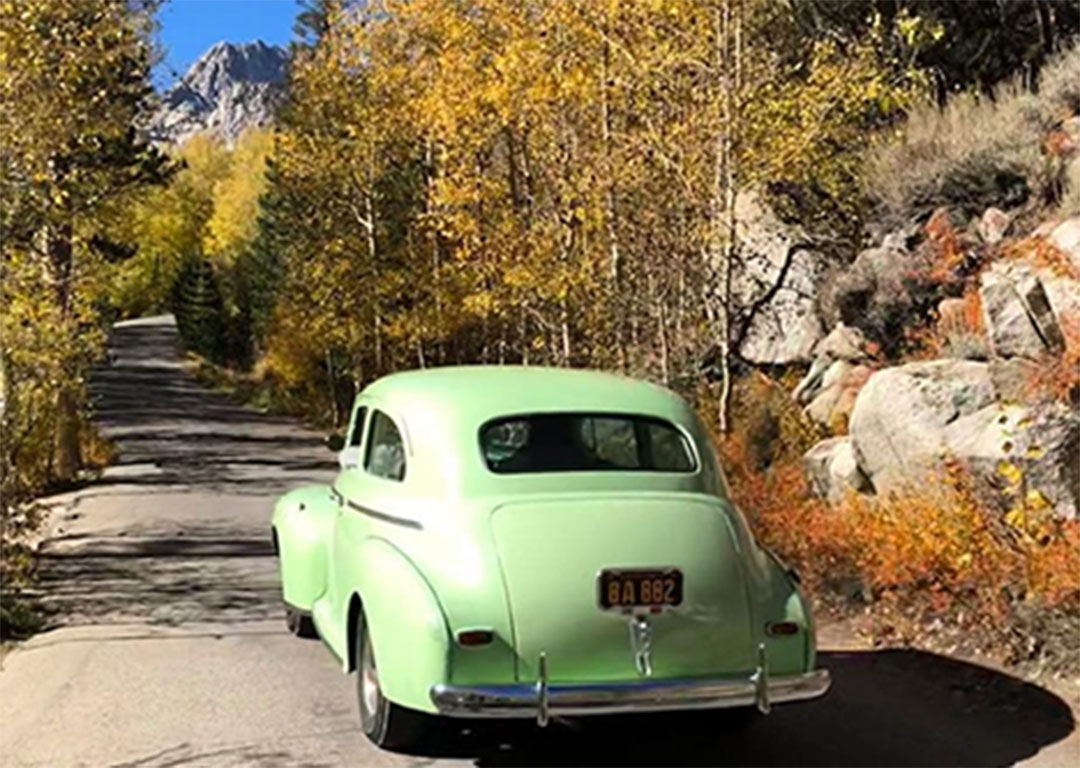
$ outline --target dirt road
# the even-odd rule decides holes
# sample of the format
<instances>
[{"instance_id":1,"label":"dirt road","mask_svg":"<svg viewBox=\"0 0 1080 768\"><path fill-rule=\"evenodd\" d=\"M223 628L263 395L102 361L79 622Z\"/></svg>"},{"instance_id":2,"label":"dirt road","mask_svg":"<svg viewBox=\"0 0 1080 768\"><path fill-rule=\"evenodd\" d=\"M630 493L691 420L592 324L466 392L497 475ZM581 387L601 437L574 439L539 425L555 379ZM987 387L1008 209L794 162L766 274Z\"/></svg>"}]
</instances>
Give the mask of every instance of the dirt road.
<instances>
[{"instance_id":1,"label":"dirt road","mask_svg":"<svg viewBox=\"0 0 1080 768\"><path fill-rule=\"evenodd\" d=\"M739 731L722 713L624 717L538 731L529 725L452 734L437 756L415 759L375 751L358 733L353 681L342 674L319 642L294 639L284 629L268 524L272 499L291 486L332 477L333 464L318 435L287 421L240 408L186 378L177 357L175 329L167 317L118 325L111 346L112 364L96 374L93 387L99 422L120 448L119 460L99 483L55 501L53 535L44 547L41 590L54 628L35 637L4 658L0 675L0 766L346 765L859 765L1080 765L1080 745L1068 706L1046 690L980 667L919 652L827 651L820 656L835 678L833 691L822 701L783 708Z\"/></svg>"}]
</instances>

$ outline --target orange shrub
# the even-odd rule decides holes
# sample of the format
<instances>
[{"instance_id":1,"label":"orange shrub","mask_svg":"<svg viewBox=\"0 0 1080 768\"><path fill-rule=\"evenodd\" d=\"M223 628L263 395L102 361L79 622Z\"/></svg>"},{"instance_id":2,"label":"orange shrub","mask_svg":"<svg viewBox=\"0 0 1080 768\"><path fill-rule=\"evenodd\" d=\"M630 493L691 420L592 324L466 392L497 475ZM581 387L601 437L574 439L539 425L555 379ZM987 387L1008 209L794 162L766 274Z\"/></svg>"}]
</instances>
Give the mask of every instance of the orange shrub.
<instances>
[{"instance_id":1,"label":"orange shrub","mask_svg":"<svg viewBox=\"0 0 1080 768\"><path fill-rule=\"evenodd\" d=\"M960 298L952 298L942 301L939 305L935 323L929 327L905 328L907 360L932 360L947 357L966 359L984 359L988 353L988 341L981 297L977 286L969 283Z\"/></svg>"},{"instance_id":2,"label":"orange shrub","mask_svg":"<svg viewBox=\"0 0 1080 768\"><path fill-rule=\"evenodd\" d=\"M1070 521L1061 524L1050 539L1033 551L1028 563L1028 574L1033 594L1053 606L1074 606L1080 602L1080 536L1080 522Z\"/></svg>"},{"instance_id":3,"label":"orange shrub","mask_svg":"<svg viewBox=\"0 0 1080 768\"><path fill-rule=\"evenodd\" d=\"M906 494L870 498L852 493L835 508L812 496L798 461L781 462L760 473L747 460L746 437L735 435L717 441L734 500L746 513L759 540L798 570L808 591L818 599L837 598L837 588L856 584L877 620L906 640L923 636L934 619L982 645L1011 649L1030 627L1022 617L1032 610L1080 612L1080 521L1057 521L1040 501L1017 494L1007 512L979 493L970 474L958 464L947 465L943 475Z\"/></svg>"},{"instance_id":4,"label":"orange shrub","mask_svg":"<svg viewBox=\"0 0 1080 768\"><path fill-rule=\"evenodd\" d=\"M1045 267L1058 276L1080 280L1080 270L1069 257L1045 237L1032 236L1018 242L1005 245L1001 250L1001 255L1007 259L1029 262L1037 266Z\"/></svg>"},{"instance_id":5,"label":"orange shrub","mask_svg":"<svg viewBox=\"0 0 1080 768\"><path fill-rule=\"evenodd\" d=\"M1061 326L1065 342L1065 347L1060 355L1050 356L1039 365L1032 367L1029 379L1029 385L1033 391L1051 399L1069 404L1080 398L1080 315L1068 314L1061 318Z\"/></svg>"},{"instance_id":6,"label":"orange shrub","mask_svg":"<svg viewBox=\"0 0 1080 768\"><path fill-rule=\"evenodd\" d=\"M751 460L751 454L745 435L733 434L718 442L720 457L734 501L746 513L761 544L777 553L798 570L811 592L857 575L853 569L849 551L849 540L844 529L846 522L831 509L827 503L813 496L801 467L796 460L777 461L768 471L758 471Z\"/></svg>"},{"instance_id":7,"label":"orange shrub","mask_svg":"<svg viewBox=\"0 0 1080 768\"><path fill-rule=\"evenodd\" d=\"M977 336L984 336L986 332L981 295L976 286L969 286L953 310L947 313L943 312L938 321L940 333L945 336L953 334L969 334Z\"/></svg>"},{"instance_id":8,"label":"orange shrub","mask_svg":"<svg viewBox=\"0 0 1080 768\"><path fill-rule=\"evenodd\" d=\"M953 226L945 209L938 209L932 215L925 225L926 240L923 247L928 251L931 261L928 277L935 283L943 284L952 281L964 267L967 255L964 245Z\"/></svg>"}]
</instances>

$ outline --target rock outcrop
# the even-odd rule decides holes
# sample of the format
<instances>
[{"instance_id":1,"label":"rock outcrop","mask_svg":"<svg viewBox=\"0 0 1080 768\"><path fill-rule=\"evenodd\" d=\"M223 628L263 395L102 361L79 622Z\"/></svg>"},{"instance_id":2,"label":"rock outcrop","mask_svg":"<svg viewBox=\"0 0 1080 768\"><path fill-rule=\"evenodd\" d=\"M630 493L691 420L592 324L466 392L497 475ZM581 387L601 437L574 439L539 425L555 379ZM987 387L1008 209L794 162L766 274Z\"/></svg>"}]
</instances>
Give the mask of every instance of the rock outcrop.
<instances>
[{"instance_id":1,"label":"rock outcrop","mask_svg":"<svg viewBox=\"0 0 1080 768\"><path fill-rule=\"evenodd\" d=\"M983 242L989 245L994 245L1002 240L1008 232L1011 222L1011 217L1006 213L995 207L991 207L986 210L983 215L976 223L976 230Z\"/></svg>"},{"instance_id":2,"label":"rock outcrop","mask_svg":"<svg viewBox=\"0 0 1080 768\"><path fill-rule=\"evenodd\" d=\"M1050 242L1069 257L1072 262L1080 269L1080 216L1067 219L1054 227L1049 236Z\"/></svg>"},{"instance_id":3,"label":"rock outcrop","mask_svg":"<svg viewBox=\"0 0 1080 768\"><path fill-rule=\"evenodd\" d=\"M898 232L887 235L879 246L861 251L850 266L834 280L825 297L824 308L826 317L846 324L881 331L889 318L902 316L914 305L908 289L907 276L916 270L916 255L908 248L906 233Z\"/></svg>"},{"instance_id":4,"label":"rock outcrop","mask_svg":"<svg viewBox=\"0 0 1080 768\"><path fill-rule=\"evenodd\" d=\"M259 42L245 44L217 43L193 64L178 84L163 96L161 105L151 119L146 131L152 141L167 144L181 143L197 133L208 132L231 144L249 127L266 125L272 122L275 109L283 97L288 68L288 54L284 49Z\"/></svg>"},{"instance_id":5,"label":"rock outcrop","mask_svg":"<svg viewBox=\"0 0 1080 768\"><path fill-rule=\"evenodd\" d=\"M834 503L842 500L848 492L864 493L872 490L872 486L859 467L852 439L848 437L836 437L822 441L812 448L804 457L804 469L816 494Z\"/></svg>"},{"instance_id":6,"label":"rock outcrop","mask_svg":"<svg viewBox=\"0 0 1080 768\"><path fill-rule=\"evenodd\" d=\"M1051 304L1059 318L1069 318L1080 321L1080 215L1066 220L1053 229L1049 237L1050 243L1058 249L1065 258L1065 262L1056 269L1052 269L1042 266L1038 271Z\"/></svg>"},{"instance_id":7,"label":"rock outcrop","mask_svg":"<svg viewBox=\"0 0 1080 768\"><path fill-rule=\"evenodd\" d=\"M1004 358L1015 357L1037 358L1044 354L1059 354L1064 346L1063 334L1043 281L1033 269L1014 263L998 263L982 274L980 291L985 322L992 351L996 356Z\"/></svg>"},{"instance_id":8,"label":"rock outcrop","mask_svg":"<svg viewBox=\"0 0 1080 768\"><path fill-rule=\"evenodd\" d=\"M949 426L960 418L995 404L995 394L987 363L961 360L939 360L914 363L885 369L874 373L859 394L851 417L850 432L859 465L877 493L903 492L924 482L946 453L949 441L946 433Z\"/></svg>"},{"instance_id":9,"label":"rock outcrop","mask_svg":"<svg viewBox=\"0 0 1080 768\"><path fill-rule=\"evenodd\" d=\"M858 329L840 323L814 347L814 359L808 373L800 382L793 393L795 400L805 406L804 412L818 424L836 429L846 426L859 392L873 372L865 338Z\"/></svg>"},{"instance_id":10,"label":"rock outcrop","mask_svg":"<svg viewBox=\"0 0 1080 768\"><path fill-rule=\"evenodd\" d=\"M835 502L848 492L904 495L916 491L941 469L946 459L960 462L989 487L1002 486L1001 467L1013 467L1021 473L1024 496L1042 498L1057 516L1070 519L1080 517L1080 413L1060 403L1003 403L997 390L991 364L957 359L912 363L875 372L859 394L850 422L850 436L827 439L812 448L804 458L804 468L816 493Z\"/></svg>"},{"instance_id":11,"label":"rock outcrop","mask_svg":"<svg viewBox=\"0 0 1080 768\"><path fill-rule=\"evenodd\" d=\"M1001 481L1002 466L1011 466L1020 471L1023 487L1017 490L1030 498L1035 493L1060 517L1074 519L1080 516L1080 415L1061 404L1044 404L1034 405L996 404L959 418L944 430L945 445L949 455L961 460L978 478Z\"/></svg>"},{"instance_id":12,"label":"rock outcrop","mask_svg":"<svg viewBox=\"0 0 1080 768\"><path fill-rule=\"evenodd\" d=\"M994 252L973 247L971 239L949 242L966 250L945 271L929 257L925 244L909 249L910 233L898 232L886 237L880 246L863 251L831 291L831 310L844 320L816 346L810 370L792 394L812 420L839 432L848 418L848 436L822 441L804 455L804 469L816 493L833 501L852 491L876 494L911 493L933 478L947 460L962 463L989 489L1043 500L1060 518L1080 518L1080 408L1037 390L1041 369L1068 351L1075 325L1080 319L1080 220L1079 216L1039 226L1028 243L983 268L981 261ZM932 278L947 281L946 297L936 300L938 331L949 333L941 350L952 358L908 363L878 370L856 322L881 340L895 318L907 319L919 304L917 275L933 266ZM995 208L970 225L986 248L1002 241L1012 225L1012 216ZM924 228L927 237L958 231L946 211L937 211ZM958 296L977 280L978 296ZM973 337L963 344L953 342L965 333Z\"/></svg>"},{"instance_id":13,"label":"rock outcrop","mask_svg":"<svg viewBox=\"0 0 1080 768\"><path fill-rule=\"evenodd\" d=\"M733 272L733 292L745 324L738 353L745 361L760 365L780 365L810 361L814 347L825 333L816 308L816 295L827 266L824 256L807 247L805 237L800 230L783 223L756 194L743 194L738 200L736 210L741 257Z\"/></svg>"}]
</instances>

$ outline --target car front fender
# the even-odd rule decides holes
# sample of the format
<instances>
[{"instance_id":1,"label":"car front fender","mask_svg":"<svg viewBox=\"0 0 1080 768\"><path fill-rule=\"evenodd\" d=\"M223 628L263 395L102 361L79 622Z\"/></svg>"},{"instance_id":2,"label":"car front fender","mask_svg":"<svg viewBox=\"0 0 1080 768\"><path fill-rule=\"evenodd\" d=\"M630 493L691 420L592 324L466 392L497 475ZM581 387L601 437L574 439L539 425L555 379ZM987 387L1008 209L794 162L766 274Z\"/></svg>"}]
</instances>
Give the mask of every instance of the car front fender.
<instances>
[{"instance_id":1,"label":"car front fender","mask_svg":"<svg viewBox=\"0 0 1080 768\"><path fill-rule=\"evenodd\" d=\"M314 601L326 591L326 561L327 543L332 529L333 517L336 506L330 498L328 486L307 486L295 490L281 497L275 505L272 521L274 544L278 557L284 600L288 605L305 612L311 612Z\"/></svg>"},{"instance_id":2,"label":"car front fender","mask_svg":"<svg viewBox=\"0 0 1080 768\"><path fill-rule=\"evenodd\" d=\"M450 634L444 612L430 584L406 556L386 540L369 538L345 567L351 572L341 575L354 585L353 594L364 614L375 655L383 695L395 703L415 710L436 712L430 697L431 687L447 679L450 644ZM348 667L355 667L355 619L356 602L351 601L348 629Z\"/></svg>"}]
</instances>

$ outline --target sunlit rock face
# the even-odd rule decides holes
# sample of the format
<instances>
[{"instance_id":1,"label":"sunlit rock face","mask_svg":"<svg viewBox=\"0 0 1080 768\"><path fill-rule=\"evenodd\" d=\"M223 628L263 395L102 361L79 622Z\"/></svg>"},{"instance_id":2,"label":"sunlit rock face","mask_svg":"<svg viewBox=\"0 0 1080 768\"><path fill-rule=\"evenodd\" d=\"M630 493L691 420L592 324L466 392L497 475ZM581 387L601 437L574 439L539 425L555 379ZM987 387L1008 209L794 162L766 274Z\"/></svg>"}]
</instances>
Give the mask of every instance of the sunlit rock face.
<instances>
[{"instance_id":1,"label":"sunlit rock face","mask_svg":"<svg viewBox=\"0 0 1080 768\"><path fill-rule=\"evenodd\" d=\"M231 145L246 128L269 124L283 95L287 78L288 55L285 49L258 41L245 44L217 43L193 64L178 84L163 95L161 105L153 117L148 128L151 139L157 142L178 144L200 132L209 132Z\"/></svg>"}]
</instances>

